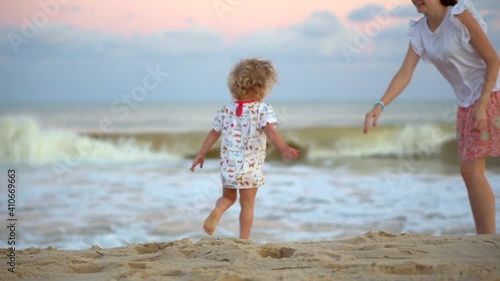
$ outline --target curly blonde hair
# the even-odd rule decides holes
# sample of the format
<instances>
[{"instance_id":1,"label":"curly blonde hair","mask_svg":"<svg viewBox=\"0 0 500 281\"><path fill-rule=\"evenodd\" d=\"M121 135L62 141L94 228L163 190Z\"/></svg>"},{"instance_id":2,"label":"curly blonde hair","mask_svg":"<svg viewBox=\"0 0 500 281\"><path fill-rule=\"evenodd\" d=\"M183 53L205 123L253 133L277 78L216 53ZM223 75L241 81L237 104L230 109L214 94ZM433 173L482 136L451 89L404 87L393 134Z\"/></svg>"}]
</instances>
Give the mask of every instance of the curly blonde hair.
<instances>
[{"instance_id":1,"label":"curly blonde hair","mask_svg":"<svg viewBox=\"0 0 500 281\"><path fill-rule=\"evenodd\" d=\"M271 61L267 60L253 59L244 59L233 67L228 77L228 87L233 98L237 100L244 100L250 98L262 100L270 91L273 86L277 83L278 76Z\"/></svg>"}]
</instances>

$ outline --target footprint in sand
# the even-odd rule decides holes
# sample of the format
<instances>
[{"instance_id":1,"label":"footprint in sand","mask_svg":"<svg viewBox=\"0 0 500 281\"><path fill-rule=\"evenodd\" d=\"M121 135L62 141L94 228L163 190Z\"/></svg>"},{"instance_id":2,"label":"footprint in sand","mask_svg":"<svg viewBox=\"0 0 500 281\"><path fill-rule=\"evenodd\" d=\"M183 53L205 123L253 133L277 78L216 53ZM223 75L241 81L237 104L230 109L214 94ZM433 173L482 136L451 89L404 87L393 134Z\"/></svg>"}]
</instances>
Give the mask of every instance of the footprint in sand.
<instances>
[{"instance_id":1,"label":"footprint in sand","mask_svg":"<svg viewBox=\"0 0 500 281\"><path fill-rule=\"evenodd\" d=\"M155 253L164 249L168 247L170 243L145 243L147 244L142 244L135 247L134 249L140 254L148 254Z\"/></svg>"},{"instance_id":2,"label":"footprint in sand","mask_svg":"<svg viewBox=\"0 0 500 281\"><path fill-rule=\"evenodd\" d=\"M372 266L376 267L378 271L388 274L399 275L417 275L432 274L436 269L432 266L418 263L410 262L394 265L377 264L377 263L372 264Z\"/></svg>"},{"instance_id":3,"label":"footprint in sand","mask_svg":"<svg viewBox=\"0 0 500 281\"><path fill-rule=\"evenodd\" d=\"M279 247L275 245L270 244L266 244L262 246L261 246L259 251L259 255L264 258L266 257L270 257L276 259L288 258L292 256L294 254L296 250L291 248L285 247Z\"/></svg>"}]
</instances>

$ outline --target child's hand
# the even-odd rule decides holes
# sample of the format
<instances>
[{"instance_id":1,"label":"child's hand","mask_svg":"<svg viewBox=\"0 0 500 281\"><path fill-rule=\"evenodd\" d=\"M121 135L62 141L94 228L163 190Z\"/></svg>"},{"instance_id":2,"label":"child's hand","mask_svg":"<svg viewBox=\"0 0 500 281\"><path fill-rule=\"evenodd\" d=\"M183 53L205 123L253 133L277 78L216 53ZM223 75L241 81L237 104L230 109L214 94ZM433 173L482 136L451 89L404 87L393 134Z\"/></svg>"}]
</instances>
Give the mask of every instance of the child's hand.
<instances>
[{"instance_id":1,"label":"child's hand","mask_svg":"<svg viewBox=\"0 0 500 281\"><path fill-rule=\"evenodd\" d=\"M281 150L282 154L285 159L297 159L300 154L302 152L291 147L288 146Z\"/></svg>"},{"instance_id":2,"label":"child's hand","mask_svg":"<svg viewBox=\"0 0 500 281\"><path fill-rule=\"evenodd\" d=\"M199 163L201 169L202 168L203 168L204 161L205 159L205 155L199 154L195 157L195 158L192 165L190 169L193 173L195 168Z\"/></svg>"}]
</instances>

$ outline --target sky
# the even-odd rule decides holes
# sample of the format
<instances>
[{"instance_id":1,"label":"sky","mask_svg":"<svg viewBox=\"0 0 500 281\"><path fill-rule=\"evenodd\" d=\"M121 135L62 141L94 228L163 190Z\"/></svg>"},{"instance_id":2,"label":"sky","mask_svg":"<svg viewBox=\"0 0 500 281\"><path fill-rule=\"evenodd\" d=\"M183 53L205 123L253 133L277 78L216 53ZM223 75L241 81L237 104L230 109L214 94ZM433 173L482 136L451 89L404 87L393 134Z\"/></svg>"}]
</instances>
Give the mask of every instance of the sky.
<instances>
[{"instance_id":1,"label":"sky","mask_svg":"<svg viewBox=\"0 0 500 281\"><path fill-rule=\"evenodd\" d=\"M399 67L408 47L407 29L410 21L420 18L410 0L144 0L24 0L20 1L0 0L0 102L99 102L130 98L148 102L167 101L187 101L191 102L222 101L231 99L226 86L227 75L233 65L243 58L254 57L272 60L279 74L279 82L268 99L277 101L376 100L382 95ZM412 82L399 99L453 99L453 94L448 84L431 65L420 62ZM488 23L488 35L496 50L500 52L500 5L497 0L471 0Z\"/></svg>"}]
</instances>

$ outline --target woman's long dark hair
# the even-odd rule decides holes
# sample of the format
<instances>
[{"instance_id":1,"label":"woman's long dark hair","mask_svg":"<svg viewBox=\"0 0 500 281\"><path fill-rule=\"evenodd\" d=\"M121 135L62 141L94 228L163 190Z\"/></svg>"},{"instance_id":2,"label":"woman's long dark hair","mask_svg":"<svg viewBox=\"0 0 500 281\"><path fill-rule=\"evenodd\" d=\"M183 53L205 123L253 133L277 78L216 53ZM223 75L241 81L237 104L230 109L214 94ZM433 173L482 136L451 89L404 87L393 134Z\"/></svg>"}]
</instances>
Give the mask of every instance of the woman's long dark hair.
<instances>
[{"instance_id":1,"label":"woman's long dark hair","mask_svg":"<svg viewBox=\"0 0 500 281\"><path fill-rule=\"evenodd\" d=\"M457 4L457 0L440 0L441 4L445 6L453 6Z\"/></svg>"}]
</instances>

